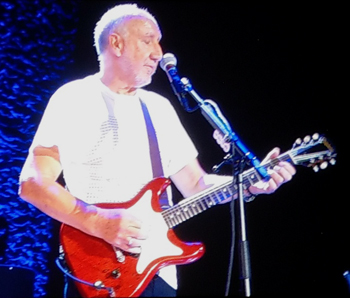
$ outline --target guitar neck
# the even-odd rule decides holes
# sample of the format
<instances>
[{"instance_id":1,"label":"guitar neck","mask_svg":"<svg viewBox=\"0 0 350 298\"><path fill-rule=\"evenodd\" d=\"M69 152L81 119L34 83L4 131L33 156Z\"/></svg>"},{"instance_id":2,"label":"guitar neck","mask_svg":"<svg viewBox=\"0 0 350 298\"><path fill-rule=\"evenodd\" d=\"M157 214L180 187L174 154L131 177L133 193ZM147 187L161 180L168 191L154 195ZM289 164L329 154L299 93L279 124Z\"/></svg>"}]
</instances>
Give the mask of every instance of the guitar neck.
<instances>
[{"instance_id":1,"label":"guitar neck","mask_svg":"<svg viewBox=\"0 0 350 298\"><path fill-rule=\"evenodd\" d=\"M232 181L229 181L204 191L194 196L184 199L177 204L169 208L162 212L163 217L169 228L172 228L185 221L195 216L233 196L237 193L237 185L234 185ZM258 173L255 168L251 168L243 172L243 188L246 189L261 180ZM269 167L277 165L281 161L291 160L290 151L283 154L265 164L260 165L266 169Z\"/></svg>"}]
</instances>

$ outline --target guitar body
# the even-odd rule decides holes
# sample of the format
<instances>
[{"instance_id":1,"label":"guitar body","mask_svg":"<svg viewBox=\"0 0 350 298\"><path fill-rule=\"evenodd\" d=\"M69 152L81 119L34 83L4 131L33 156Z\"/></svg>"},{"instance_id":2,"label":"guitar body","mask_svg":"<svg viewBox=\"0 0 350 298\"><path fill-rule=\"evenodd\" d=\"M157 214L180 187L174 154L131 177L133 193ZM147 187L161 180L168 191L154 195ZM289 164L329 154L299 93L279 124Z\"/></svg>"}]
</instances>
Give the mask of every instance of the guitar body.
<instances>
[{"instance_id":1,"label":"guitar body","mask_svg":"<svg viewBox=\"0 0 350 298\"><path fill-rule=\"evenodd\" d=\"M171 265L178 265L190 263L199 259L204 253L204 246L200 243L186 243L179 240L171 229L177 225L235 195L237 191L229 181L193 196L182 200L178 204L162 210L160 203L160 196L171 183L169 179L159 177L149 182L131 201L120 204L97 204L102 208L123 208L132 210L139 219L150 224L149 236L142 246L141 254L130 254L112 246L103 240L93 237L62 223L60 237L66 261L73 275L84 282L75 281L82 297L126 297L139 296L147 286L153 277L161 268ZM326 168L328 164L334 165L336 153L325 137L314 134L311 139L308 135L304 138L304 142L297 140L294 144L292 149L276 158L269 161L262 165L266 170L284 160L291 162L296 165L302 165L313 168L316 172L320 169ZM245 189L261 180L255 168L251 168L243 173L243 182ZM318 145L322 145L327 149L317 152L311 150Z\"/></svg>"},{"instance_id":2,"label":"guitar body","mask_svg":"<svg viewBox=\"0 0 350 298\"><path fill-rule=\"evenodd\" d=\"M170 183L168 179L160 177L153 180L142 189L135 198L126 203L111 203L97 204L103 208L128 208L132 210L142 219L152 220L150 235L143 246L141 254L131 254L114 247L103 240L89 235L68 225L62 224L60 234L60 239L65 255L65 259L73 276L85 282L96 285L95 287L81 282L75 282L80 294L84 297L134 297L139 296L159 270L165 266L191 263L199 259L204 253L204 246L200 243L186 243L179 240L173 231L169 229L161 213L163 211L159 203L159 197ZM98 289L100 284L111 289L111 292L103 288Z\"/></svg>"}]
</instances>

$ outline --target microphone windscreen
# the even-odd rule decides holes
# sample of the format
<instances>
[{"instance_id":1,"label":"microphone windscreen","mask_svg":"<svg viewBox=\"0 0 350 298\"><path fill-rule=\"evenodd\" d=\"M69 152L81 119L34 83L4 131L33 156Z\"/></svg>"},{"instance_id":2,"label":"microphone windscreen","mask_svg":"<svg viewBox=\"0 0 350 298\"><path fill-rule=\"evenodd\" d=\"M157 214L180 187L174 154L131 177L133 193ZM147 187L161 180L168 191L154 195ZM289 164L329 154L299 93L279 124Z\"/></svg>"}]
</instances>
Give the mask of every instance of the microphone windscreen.
<instances>
[{"instance_id":1,"label":"microphone windscreen","mask_svg":"<svg viewBox=\"0 0 350 298\"><path fill-rule=\"evenodd\" d=\"M164 53L162 60L160 62L160 66L165 72L166 70L168 65L171 65L176 66L177 64L177 60L175 56L171 53L166 53L165 55Z\"/></svg>"}]
</instances>

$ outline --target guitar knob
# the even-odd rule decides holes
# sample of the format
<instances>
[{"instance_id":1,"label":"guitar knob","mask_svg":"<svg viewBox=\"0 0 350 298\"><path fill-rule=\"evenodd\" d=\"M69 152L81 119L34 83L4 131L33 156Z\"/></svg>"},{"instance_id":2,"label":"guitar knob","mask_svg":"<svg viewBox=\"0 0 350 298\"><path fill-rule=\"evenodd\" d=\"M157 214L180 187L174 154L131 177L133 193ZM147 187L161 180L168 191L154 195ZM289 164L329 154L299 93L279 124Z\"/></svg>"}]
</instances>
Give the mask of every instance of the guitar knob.
<instances>
[{"instance_id":1,"label":"guitar knob","mask_svg":"<svg viewBox=\"0 0 350 298\"><path fill-rule=\"evenodd\" d=\"M102 281L99 280L95 282L94 285L95 288L100 289L104 287L104 285Z\"/></svg>"},{"instance_id":2,"label":"guitar knob","mask_svg":"<svg viewBox=\"0 0 350 298\"><path fill-rule=\"evenodd\" d=\"M117 249L118 250L115 250L116 255L117 259L117 261L122 263L123 262L125 261L125 256L122 251L121 251Z\"/></svg>"}]
</instances>

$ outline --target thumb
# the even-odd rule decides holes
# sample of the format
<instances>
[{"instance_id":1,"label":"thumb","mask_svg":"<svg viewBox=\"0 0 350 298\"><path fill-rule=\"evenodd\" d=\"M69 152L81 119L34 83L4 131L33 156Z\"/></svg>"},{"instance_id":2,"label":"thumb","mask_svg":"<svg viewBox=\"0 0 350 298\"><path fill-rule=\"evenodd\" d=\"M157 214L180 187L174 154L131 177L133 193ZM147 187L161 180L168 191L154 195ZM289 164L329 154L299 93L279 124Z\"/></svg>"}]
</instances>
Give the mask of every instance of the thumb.
<instances>
[{"instance_id":1,"label":"thumb","mask_svg":"<svg viewBox=\"0 0 350 298\"><path fill-rule=\"evenodd\" d=\"M266 156L263 160L262 163L266 163L266 162L279 156L280 152L280 148L278 147L276 147L272 149Z\"/></svg>"}]
</instances>

